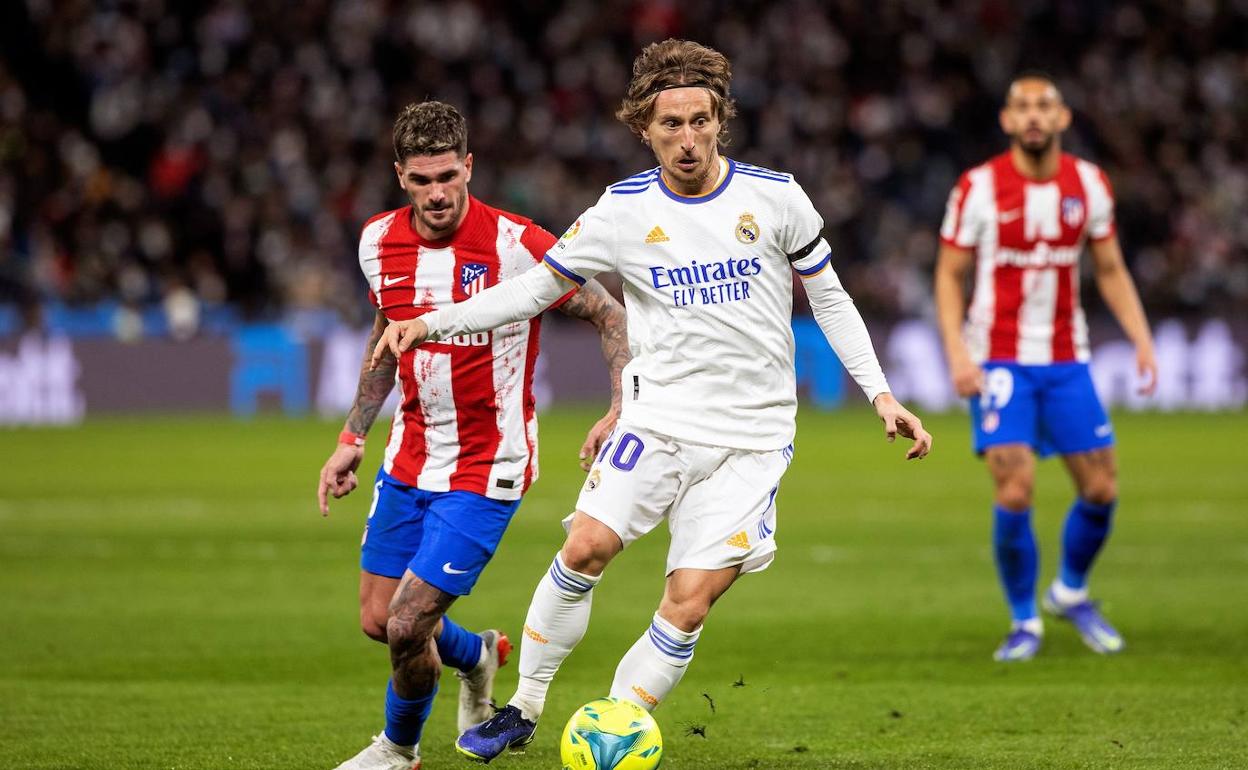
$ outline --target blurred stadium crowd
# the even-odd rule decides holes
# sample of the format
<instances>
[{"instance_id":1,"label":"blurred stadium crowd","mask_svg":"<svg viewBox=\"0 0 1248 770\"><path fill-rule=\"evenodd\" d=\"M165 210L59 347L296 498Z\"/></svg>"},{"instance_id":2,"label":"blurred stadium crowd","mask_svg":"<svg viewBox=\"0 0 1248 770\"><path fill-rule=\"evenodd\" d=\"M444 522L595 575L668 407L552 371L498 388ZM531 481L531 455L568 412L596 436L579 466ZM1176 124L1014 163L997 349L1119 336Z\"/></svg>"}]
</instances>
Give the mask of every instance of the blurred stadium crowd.
<instances>
[{"instance_id":1,"label":"blurred stadium crowd","mask_svg":"<svg viewBox=\"0 0 1248 770\"><path fill-rule=\"evenodd\" d=\"M557 233L598 197L604 184L653 165L653 158L612 116L640 46L668 36L691 37L723 50L733 61L740 118L733 124L730 156L795 173L824 215L843 277L866 313L894 317L930 314L929 283L946 196L960 170L1005 148L995 115L1010 75L1025 66L1054 73L1077 117L1066 147L1104 165L1117 191L1120 234L1145 302L1153 313L1229 313L1248 291L1248 1L922 0L743 2L648 0L399 3L368 0L174 2L170 0L16 0L0 9L0 302L164 304L175 311L229 304L256 318L328 309L353 324L369 317L354 255L358 228L369 215L404 203L391 171L390 123L403 103L428 97L450 101L466 112L476 162L471 190L485 201L529 215Z\"/></svg>"}]
</instances>

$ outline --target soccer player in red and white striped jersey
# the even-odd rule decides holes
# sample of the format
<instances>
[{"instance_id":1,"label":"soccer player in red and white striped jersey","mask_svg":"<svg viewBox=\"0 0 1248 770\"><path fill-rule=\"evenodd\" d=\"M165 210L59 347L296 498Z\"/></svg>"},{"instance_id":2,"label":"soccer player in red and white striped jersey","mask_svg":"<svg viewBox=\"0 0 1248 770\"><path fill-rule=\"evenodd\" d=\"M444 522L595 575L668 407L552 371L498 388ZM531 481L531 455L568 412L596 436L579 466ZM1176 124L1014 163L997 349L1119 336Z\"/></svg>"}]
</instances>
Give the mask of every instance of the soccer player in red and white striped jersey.
<instances>
[{"instance_id":1,"label":"soccer player in red and white striped jersey","mask_svg":"<svg viewBox=\"0 0 1248 770\"><path fill-rule=\"evenodd\" d=\"M368 747L339 767L348 770L408 770L420 766L418 740L435 694L441 663L461 671L460 730L491 716L490 693L494 673L511 649L508 639L495 630L471 634L444 615L455 599L469 592L493 554L523 494L537 477L537 428L532 387L541 318L417 347L371 371L368 357L387 326L459 301L534 266L558 240L525 217L490 207L467 193L473 165L464 118L449 104L426 102L407 106L394 124L395 171L411 205L371 217L362 230L358 262L369 284L368 299L377 310L356 397L337 447L322 470L317 496L323 513L328 513L328 496L343 497L357 486L355 471L362 460L364 437L397 380L401 390L362 543L360 598L362 630L390 647L393 671L386 695L386 727ZM592 322L599 329L613 384L609 413L592 428L580 452L586 467L620 415L620 371L629 359L624 310L599 284L589 283L554 302L563 313Z\"/></svg>"},{"instance_id":2,"label":"soccer player in red and white striped jersey","mask_svg":"<svg viewBox=\"0 0 1248 770\"><path fill-rule=\"evenodd\" d=\"M1012 616L1012 628L994 655L998 661L1027 660L1038 651L1043 633L1036 600L1037 551L1030 521L1036 456L1061 453L1078 493L1065 521L1060 571L1043 598L1045 609L1071 622L1090 649L1109 654L1123 649L1122 638L1088 598L1087 575L1107 537L1117 497L1113 428L1091 384L1087 328L1080 300L1080 257L1086 243L1091 253L1095 283L1103 299L1135 347L1144 393L1155 389L1156 365L1151 334L1116 236L1111 185L1097 165L1062 152L1059 137L1070 126L1071 114L1051 76L1031 71L1013 79L1000 115L1001 128L1011 138L1009 150L964 173L949 197L934 284L938 317L952 379L959 394L970 399L975 448L986 460L995 484L994 541L996 561ZM968 310L963 287L973 269L974 291Z\"/></svg>"}]
</instances>

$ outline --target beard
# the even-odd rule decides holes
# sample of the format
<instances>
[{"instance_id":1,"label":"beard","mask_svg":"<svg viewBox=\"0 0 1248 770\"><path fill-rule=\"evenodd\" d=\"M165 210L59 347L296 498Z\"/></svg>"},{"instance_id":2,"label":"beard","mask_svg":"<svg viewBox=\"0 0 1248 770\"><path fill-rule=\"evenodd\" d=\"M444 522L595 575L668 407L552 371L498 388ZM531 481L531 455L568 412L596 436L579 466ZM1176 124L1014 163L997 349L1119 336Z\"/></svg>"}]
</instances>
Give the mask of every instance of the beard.
<instances>
[{"instance_id":1,"label":"beard","mask_svg":"<svg viewBox=\"0 0 1248 770\"><path fill-rule=\"evenodd\" d=\"M442 233L453 231L458 223L458 214L462 209L466 195L463 195L437 209L423 208L417 208L418 215L424 225L433 232ZM432 221L428 214L433 211L450 211L452 216L440 223Z\"/></svg>"},{"instance_id":2,"label":"beard","mask_svg":"<svg viewBox=\"0 0 1248 770\"><path fill-rule=\"evenodd\" d=\"M1038 158L1046 154L1054 144L1055 134L1050 133L1044 135L1041 139L1029 142L1024 138L1025 134L1020 132L1016 139L1018 145L1024 152L1033 157Z\"/></svg>"}]
</instances>

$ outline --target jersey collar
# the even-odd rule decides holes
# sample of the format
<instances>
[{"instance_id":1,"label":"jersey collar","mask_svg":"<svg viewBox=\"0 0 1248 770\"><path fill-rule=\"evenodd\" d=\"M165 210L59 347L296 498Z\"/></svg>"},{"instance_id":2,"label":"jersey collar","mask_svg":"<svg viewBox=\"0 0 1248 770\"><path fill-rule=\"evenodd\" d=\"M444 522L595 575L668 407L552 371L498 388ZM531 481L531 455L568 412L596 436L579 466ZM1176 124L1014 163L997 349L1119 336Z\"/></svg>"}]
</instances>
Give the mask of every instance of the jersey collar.
<instances>
[{"instance_id":1,"label":"jersey collar","mask_svg":"<svg viewBox=\"0 0 1248 770\"><path fill-rule=\"evenodd\" d=\"M686 196L673 191L666 185L661 170L658 176L658 187L666 195L673 200L685 204L695 204L704 203L714 199L726 190L736 170L736 164L732 159L721 156L721 160L726 164L726 172L721 168L721 177L717 185L709 192L694 196Z\"/></svg>"}]
</instances>

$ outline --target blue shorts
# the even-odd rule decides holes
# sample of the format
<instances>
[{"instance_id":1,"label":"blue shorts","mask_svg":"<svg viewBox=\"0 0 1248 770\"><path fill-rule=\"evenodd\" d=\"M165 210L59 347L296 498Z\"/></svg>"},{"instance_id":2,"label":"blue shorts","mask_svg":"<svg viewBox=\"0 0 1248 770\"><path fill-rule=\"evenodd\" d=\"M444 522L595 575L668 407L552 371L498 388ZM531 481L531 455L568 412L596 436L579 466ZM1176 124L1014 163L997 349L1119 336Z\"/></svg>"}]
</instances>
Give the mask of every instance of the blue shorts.
<instances>
[{"instance_id":1,"label":"blue shorts","mask_svg":"<svg viewBox=\"0 0 1248 770\"><path fill-rule=\"evenodd\" d=\"M467 491L429 492L401 483L381 469L377 474L373 500L361 545L361 566L366 572L399 579L409 569L422 580L448 593L461 596L469 593L494 553L520 501L500 501Z\"/></svg>"},{"instance_id":2,"label":"blue shorts","mask_svg":"<svg viewBox=\"0 0 1248 770\"><path fill-rule=\"evenodd\" d=\"M1005 444L1022 443L1030 445L1039 456L1076 453L1112 446L1114 442L1112 425L1095 391L1087 363L1075 362L1047 365L1020 365L1013 362L990 362L983 363L985 386L982 395L970 399L975 451L980 455L989 447Z\"/></svg>"}]
</instances>

